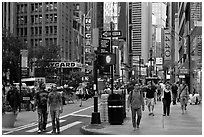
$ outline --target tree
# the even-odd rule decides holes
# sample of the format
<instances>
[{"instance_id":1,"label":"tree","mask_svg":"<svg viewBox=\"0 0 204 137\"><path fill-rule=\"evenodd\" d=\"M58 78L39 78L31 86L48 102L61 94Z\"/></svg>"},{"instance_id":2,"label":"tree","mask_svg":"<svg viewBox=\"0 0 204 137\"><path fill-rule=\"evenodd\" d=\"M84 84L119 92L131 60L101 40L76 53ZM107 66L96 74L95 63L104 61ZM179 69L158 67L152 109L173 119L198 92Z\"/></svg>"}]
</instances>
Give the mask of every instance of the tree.
<instances>
[{"instance_id":1,"label":"tree","mask_svg":"<svg viewBox=\"0 0 204 137\"><path fill-rule=\"evenodd\" d=\"M7 30L4 28L3 27L2 34L2 72L5 73L10 73L10 79L9 83L12 83L14 80L15 82L19 81L20 75L19 76L20 65L19 67L20 59L20 50L22 49L26 49L26 45L19 39L17 38L19 37L14 37L12 33L11 33ZM3 81L6 82L7 82L5 77L3 77Z\"/></svg>"},{"instance_id":2,"label":"tree","mask_svg":"<svg viewBox=\"0 0 204 137\"><path fill-rule=\"evenodd\" d=\"M29 51L29 60L33 59L34 58L36 59L35 63L35 67L36 67L38 71L35 71L35 76L43 76L45 77L49 75L54 73L55 69L51 67L50 67L49 63L53 61L59 61L60 57L59 55L60 47L59 45L51 44L50 45L40 46L39 46L35 48L30 48Z\"/></svg>"}]
</instances>

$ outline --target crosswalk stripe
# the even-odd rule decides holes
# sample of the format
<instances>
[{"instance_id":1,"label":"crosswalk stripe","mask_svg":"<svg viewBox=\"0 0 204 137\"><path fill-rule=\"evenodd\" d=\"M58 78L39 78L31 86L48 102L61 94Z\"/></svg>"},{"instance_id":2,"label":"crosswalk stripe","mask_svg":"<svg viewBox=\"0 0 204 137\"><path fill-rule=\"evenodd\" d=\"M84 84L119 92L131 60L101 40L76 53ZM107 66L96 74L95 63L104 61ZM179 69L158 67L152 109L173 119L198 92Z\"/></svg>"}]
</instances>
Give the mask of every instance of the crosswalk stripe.
<instances>
[{"instance_id":1,"label":"crosswalk stripe","mask_svg":"<svg viewBox=\"0 0 204 137\"><path fill-rule=\"evenodd\" d=\"M60 131L63 131L69 128L78 124L83 123L80 121L75 121L75 122L68 124L64 126L60 127ZM52 130L48 132L45 133L51 133L52 131Z\"/></svg>"},{"instance_id":2,"label":"crosswalk stripe","mask_svg":"<svg viewBox=\"0 0 204 137\"><path fill-rule=\"evenodd\" d=\"M79 114L73 114L70 116L74 116L85 117L89 117L87 118L93 117L91 115L87 115Z\"/></svg>"},{"instance_id":3,"label":"crosswalk stripe","mask_svg":"<svg viewBox=\"0 0 204 137\"><path fill-rule=\"evenodd\" d=\"M36 128L26 131L27 132L35 132L39 129L38 128L37 126ZM52 126L52 123L51 122L47 124L46 127L46 128ZM60 120L60 123L65 121L67 120Z\"/></svg>"}]
</instances>

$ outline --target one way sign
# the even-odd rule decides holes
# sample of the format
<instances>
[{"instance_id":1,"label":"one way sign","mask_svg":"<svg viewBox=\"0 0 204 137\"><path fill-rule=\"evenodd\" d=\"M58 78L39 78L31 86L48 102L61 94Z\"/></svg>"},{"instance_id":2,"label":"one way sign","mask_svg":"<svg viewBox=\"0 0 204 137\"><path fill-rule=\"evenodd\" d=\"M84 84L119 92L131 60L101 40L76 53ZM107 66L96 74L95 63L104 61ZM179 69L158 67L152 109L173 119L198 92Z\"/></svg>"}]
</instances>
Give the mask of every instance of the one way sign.
<instances>
[{"instance_id":1,"label":"one way sign","mask_svg":"<svg viewBox=\"0 0 204 137\"><path fill-rule=\"evenodd\" d=\"M103 31L102 34L103 37L112 37L110 36L114 37L117 37L122 36L122 32L117 30L118 31Z\"/></svg>"}]
</instances>

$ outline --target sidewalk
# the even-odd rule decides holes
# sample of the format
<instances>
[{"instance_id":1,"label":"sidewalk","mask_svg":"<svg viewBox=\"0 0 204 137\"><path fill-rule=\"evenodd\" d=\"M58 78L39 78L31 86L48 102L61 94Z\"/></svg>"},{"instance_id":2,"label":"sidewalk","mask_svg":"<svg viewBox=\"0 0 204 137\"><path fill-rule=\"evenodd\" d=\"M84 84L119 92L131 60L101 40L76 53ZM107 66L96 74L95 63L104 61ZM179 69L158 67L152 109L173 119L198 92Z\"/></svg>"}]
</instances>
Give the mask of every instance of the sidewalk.
<instances>
[{"instance_id":1,"label":"sidewalk","mask_svg":"<svg viewBox=\"0 0 204 137\"><path fill-rule=\"evenodd\" d=\"M167 116L163 117L162 114L162 105L161 101L156 103L154 112L155 116L148 116L148 111L147 107L145 107L145 111L143 112L143 116L141 122L140 128L135 131L133 130L131 118L131 112L126 112L126 117L127 117L122 125L111 125L108 123L104 123L96 125L88 125L84 126L80 129L83 134L88 134L115 135L202 135L202 104L198 105L188 105L186 113L182 115L181 112L180 104L175 105L171 105L171 111L170 116Z\"/></svg>"}]
</instances>

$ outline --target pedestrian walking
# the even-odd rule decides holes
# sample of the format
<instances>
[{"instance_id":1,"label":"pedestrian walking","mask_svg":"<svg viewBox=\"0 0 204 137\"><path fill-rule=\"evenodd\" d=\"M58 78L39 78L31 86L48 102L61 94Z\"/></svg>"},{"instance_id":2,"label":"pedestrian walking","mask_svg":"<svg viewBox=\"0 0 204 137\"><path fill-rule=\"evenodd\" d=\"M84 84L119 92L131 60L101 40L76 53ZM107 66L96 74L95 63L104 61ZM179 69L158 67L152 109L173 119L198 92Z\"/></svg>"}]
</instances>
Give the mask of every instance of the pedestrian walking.
<instances>
[{"instance_id":1,"label":"pedestrian walking","mask_svg":"<svg viewBox=\"0 0 204 137\"><path fill-rule=\"evenodd\" d=\"M182 114L184 114L184 109L186 112L188 100L189 97L188 86L184 80L183 80L181 85L179 87L179 98L181 106Z\"/></svg>"},{"instance_id":2,"label":"pedestrian walking","mask_svg":"<svg viewBox=\"0 0 204 137\"><path fill-rule=\"evenodd\" d=\"M15 85L13 84L11 84L11 86L8 92L7 93L6 99L13 110L14 113L16 113L18 108L20 105L20 96L18 91Z\"/></svg>"},{"instance_id":3,"label":"pedestrian walking","mask_svg":"<svg viewBox=\"0 0 204 137\"><path fill-rule=\"evenodd\" d=\"M147 90L146 97L147 105L149 112L149 116L154 116L153 110L154 112L154 106L156 102L156 88L151 80L150 82L149 80L147 87L146 92Z\"/></svg>"},{"instance_id":4,"label":"pedestrian walking","mask_svg":"<svg viewBox=\"0 0 204 137\"><path fill-rule=\"evenodd\" d=\"M47 121L48 115L48 93L45 89L45 85L44 83L40 83L39 86L39 88L35 96L34 107L35 105L34 109L34 111L37 105L38 122L38 133L40 134L41 132L45 132L46 130Z\"/></svg>"},{"instance_id":5,"label":"pedestrian walking","mask_svg":"<svg viewBox=\"0 0 204 137\"><path fill-rule=\"evenodd\" d=\"M133 87L135 88L131 91L130 92L128 98L127 106L128 108L128 112L131 105L132 118L132 122L134 130L137 128L135 127L139 128L141 119L142 117L142 109L144 112L145 107L144 109L144 104L143 93L141 92L141 88L139 84L137 84ZM136 120L136 113L137 115L137 123Z\"/></svg>"},{"instance_id":6,"label":"pedestrian walking","mask_svg":"<svg viewBox=\"0 0 204 137\"><path fill-rule=\"evenodd\" d=\"M48 105L50 109L50 113L52 121L52 134L56 134L55 133L59 134L60 132L60 126L59 117L60 115L63 111L62 97L61 97L60 93L57 92L57 88L55 87L54 86L48 96ZM57 133L56 131L57 128Z\"/></svg>"},{"instance_id":7,"label":"pedestrian walking","mask_svg":"<svg viewBox=\"0 0 204 137\"><path fill-rule=\"evenodd\" d=\"M82 107L82 100L84 97L84 88L82 84L83 83L80 83L76 90L76 96L77 94L79 101L80 99L80 103L79 107Z\"/></svg>"},{"instance_id":8,"label":"pedestrian walking","mask_svg":"<svg viewBox=\"0 0 204 137\"><path fill-rule=\"evenodd\" d=\"M169 116L170 114L170 107L171 103L172 91L171 86L169 82L167 82L166 81L165 86L162 91L163 91L162 94L161 99L162 97L163 107L163 116L167 116L165 115Z\"/></svg>"},{"instance_id":9,"label":"pedestrian walking","mask_svg":"<svg viewBox=\"0 0 204 137\"><path fill-rule=\"evenodd\" d=\"M173 105L176 105L177 94L178 90L177 82L176 82L172 85L171 90L172 88L172 95L173 101Z\"/></svg>"}]
</instances>

